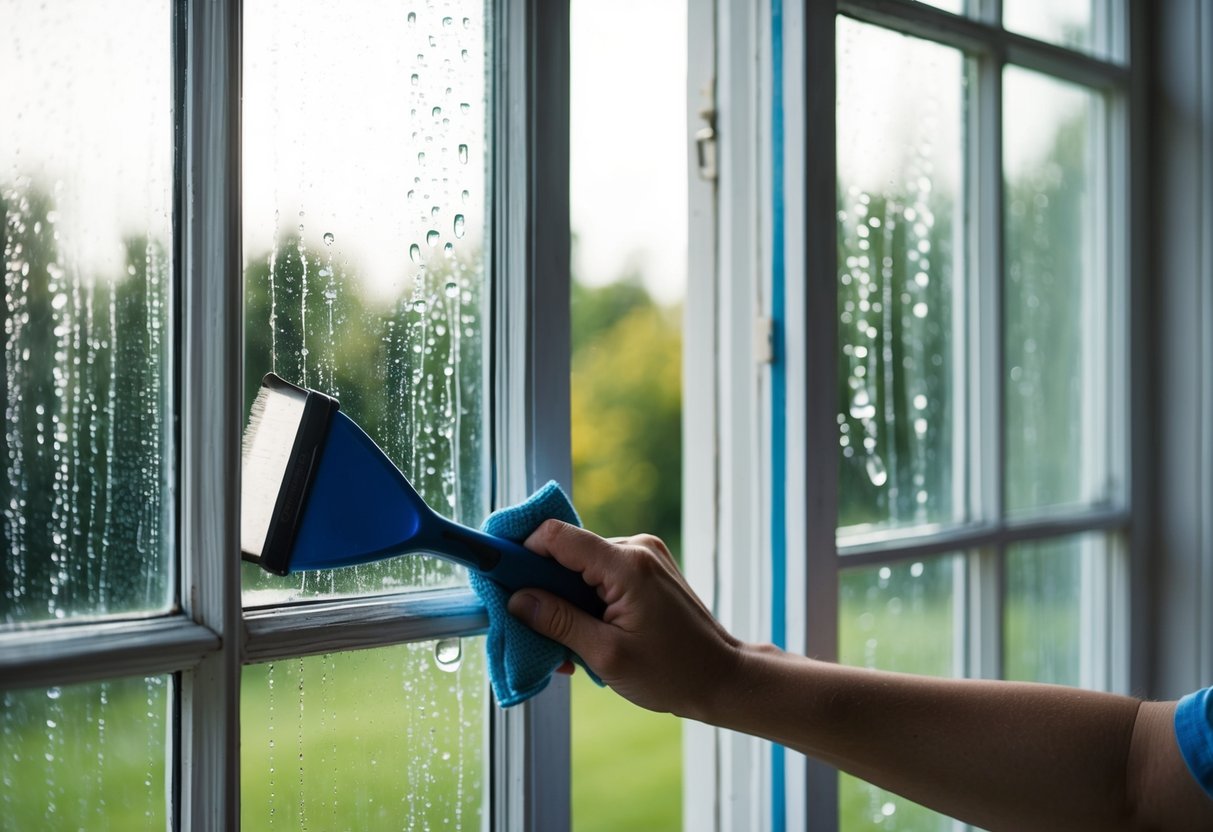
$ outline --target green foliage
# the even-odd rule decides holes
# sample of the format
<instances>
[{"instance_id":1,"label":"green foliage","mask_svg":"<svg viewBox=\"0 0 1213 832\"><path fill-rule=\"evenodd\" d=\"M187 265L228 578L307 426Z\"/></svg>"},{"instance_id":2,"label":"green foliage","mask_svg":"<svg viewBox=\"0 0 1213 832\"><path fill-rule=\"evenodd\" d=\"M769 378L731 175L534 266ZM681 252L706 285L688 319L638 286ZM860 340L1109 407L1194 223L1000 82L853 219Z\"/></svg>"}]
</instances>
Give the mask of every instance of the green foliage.
<instances>
[{"instance_id":1,"label":"green foliage","mask_svg":"<svg viewBox=\"0 0 1213 832\"><path fill-rule=\"evenodd\" d=\"M638 282L625 282L594 288L574 284L572 308L573 336L571 405L573 474L576 504L586 526L607 537L648 531L665 539L675 553L680 550L681 528L681 348L680 311L660 308Z\"/></svg>"}]
</instances>

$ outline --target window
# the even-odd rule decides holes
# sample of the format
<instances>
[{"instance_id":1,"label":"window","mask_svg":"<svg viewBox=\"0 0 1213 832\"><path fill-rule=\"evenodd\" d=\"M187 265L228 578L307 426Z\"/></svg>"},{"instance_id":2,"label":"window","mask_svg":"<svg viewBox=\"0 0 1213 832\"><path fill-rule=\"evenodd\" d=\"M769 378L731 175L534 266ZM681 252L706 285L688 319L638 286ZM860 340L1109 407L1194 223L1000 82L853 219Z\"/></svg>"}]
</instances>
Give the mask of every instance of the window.
<instances>
[{"instance_id":1,"label":"window","mask_svg":"<svg viewBox=\"0 0 1213 832\"><path fill-rule=\"evenodd\" d=\"M5 422L0 612L0 826L108 828L557 828L568 808L567 685L558 681L538 699L506 714L491 707L483 656L484 613L461 571L433 558L413 557L326 573L275 579L238 560L240 437L251 398L266 371L330 393L382 446L436 510L470 525L552 477L568 483L568 364L567 9L546 6L542 31L533 4L522 2L199 3L158 0L68 11L18 0L0 57L8 140L0 145L0 202L3 206Z\"/></svg>"},{"instance_id":2,"label":"window","mask_svg":"<svg viewBox=\"0 0 1213 832\"><path fill-rule=\"evenodd\" d=\"M709 144L719 132L717 172L692 169L686 433L718 449L710 461L688 453L687 517L718 518L685 529L691 581L736 635L855 665L929 674L1042 681L1128 691L1131 520L1141 511L1130 469L1128 341L1140 335L1129 308L1131 256L1144 234L1129 227L1129 182L1141 181L1128 152L1131 121L1143 112L1129 55L1129 3L843 1L734 10L691 4L692 45L704 38L717 52L691 50L691 130ZM696 828L953 829L955 822L819 764L747 739L689 726L686 777L691 793L719 795L719 809L703 809Z\"/></svg>"}]
</instances>

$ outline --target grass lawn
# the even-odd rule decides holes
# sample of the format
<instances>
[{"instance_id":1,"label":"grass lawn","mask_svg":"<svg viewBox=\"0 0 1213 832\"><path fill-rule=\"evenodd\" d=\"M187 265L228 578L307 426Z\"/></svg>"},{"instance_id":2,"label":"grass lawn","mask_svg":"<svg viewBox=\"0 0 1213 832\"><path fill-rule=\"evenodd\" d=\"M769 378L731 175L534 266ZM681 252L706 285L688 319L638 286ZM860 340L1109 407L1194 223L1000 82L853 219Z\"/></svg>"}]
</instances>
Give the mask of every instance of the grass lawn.
<instances>
[{"instance_id":1,"label":"grass lawn","mask_svg":"<svg viewBox=\"0 0 1213 832\"><path fill-rule=\"evenodd\" d=\"M681 722L669 714L655 714L638 708L608 689L597 687L581 669L572 678L572 804L574 832L617 832L621 830L642 830L652 832L681 829Z\"/></svg>"}]
</instances>

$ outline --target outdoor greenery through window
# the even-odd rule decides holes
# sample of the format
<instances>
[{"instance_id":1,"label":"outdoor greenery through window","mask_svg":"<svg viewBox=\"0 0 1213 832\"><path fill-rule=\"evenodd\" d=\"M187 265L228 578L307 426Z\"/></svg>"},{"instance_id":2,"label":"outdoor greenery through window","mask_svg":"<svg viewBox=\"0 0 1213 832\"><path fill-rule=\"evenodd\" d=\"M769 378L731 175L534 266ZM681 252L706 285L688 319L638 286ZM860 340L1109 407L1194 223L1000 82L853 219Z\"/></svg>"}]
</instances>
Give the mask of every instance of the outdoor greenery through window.
<instances>
[{"instance_id":1,"label":"outdoor greenery through window","mask_svg":"<svg viewBox=\"0 0 1213 832\"><path fill-rule=\"evenodd\" d=\"M1112 684L1107 657L1111 580L1124 529L1081 519L1115 503L1119 458L1114 413L1126 403L1112 399L1112 339L1124 331L1114 305L1118 256L1109 227L1110 179L1127 176L1110 149L1110 100L1124 90L1092 88L1016 65L997 66L952 44L905 35L887 18L880 24L837 18L838 295L839 657L846 664L934 675L995 677L1107 688ZM1003 4L1008 29L1106 55L1109 5L1008 3ZM843 829L951 830L955 822L845 774L840 779L840 816ZM1071 521L1080 533L1054 536L1020 531L1043 519ZM1001 88L1001 110L990 120L981 110L993 85ZM998 147L1001 182L991 181L987 150ZM983 200L999 186L1003 201ZM943 4L949 12L966 13L960 4Z\"/></svg>"}]
</instances>

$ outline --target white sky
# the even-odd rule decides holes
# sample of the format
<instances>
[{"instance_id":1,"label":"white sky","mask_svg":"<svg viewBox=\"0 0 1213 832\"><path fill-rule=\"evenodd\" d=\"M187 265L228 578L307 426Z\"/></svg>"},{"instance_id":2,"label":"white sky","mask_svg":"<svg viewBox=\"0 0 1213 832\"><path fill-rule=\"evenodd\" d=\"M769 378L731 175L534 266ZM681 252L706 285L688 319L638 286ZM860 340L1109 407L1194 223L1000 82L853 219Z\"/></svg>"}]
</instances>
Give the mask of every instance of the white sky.
<instances>
[{"instance_id":1,"label":"white sky","mask_svg":"<svg viewBox=\"0 0 1213 832\"><path fill-rule=\"evenodd\" d=\"M577 238L573 270L584 282L597 284L618 278L628 267L639 266L651 291L666 302L682 296L686 283L687 235L686 10L685 0L571 0L571 222Z\"/></svg>"}]
</instances>

